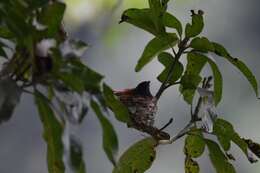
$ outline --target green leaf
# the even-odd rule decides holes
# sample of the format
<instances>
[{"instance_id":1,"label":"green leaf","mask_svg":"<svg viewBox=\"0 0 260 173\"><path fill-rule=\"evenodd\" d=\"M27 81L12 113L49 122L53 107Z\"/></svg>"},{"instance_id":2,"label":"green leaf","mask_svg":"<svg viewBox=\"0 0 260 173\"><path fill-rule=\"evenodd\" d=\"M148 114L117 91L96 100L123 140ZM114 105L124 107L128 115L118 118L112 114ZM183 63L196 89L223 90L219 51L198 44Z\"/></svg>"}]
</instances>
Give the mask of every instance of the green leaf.
<instances>
[{"instance_id":1,"label":"green leaf","mask_svg":"<svg viewBox=\"0 0 260 173\"><path fill-rule=\"evenodd\" d=\"M65 169L63 161L63 149L62 138L63 128L59 122L56 118L53 111L49 105L47 98L39 92L37 90L35 93L35 99L38 110L43 126L44 129L43 136L47 144L47 155L48 169L49 173L64 173Z\"/></svg>"},{"instance_id":2,"label":"green leaf","mask_svg":"<svg viewBox=\"0 0 260 173\"><path fill-rule=\"evenodd\" d=\"M160 1L161 0L149 0L149 4L151 11L152 16L152 20L155 26L157 31L161 34L164 34L165 32L165 26L164 26L162 18L163 18L163 14L164 14L166 9L163 7Z\"/></svg>"},{"instance_id":3,"label":"green leaf","mask_svg":"<svg viewBox=\"0 0 260 173\"><path fill-rule=\"evenodd\" d=\"M206 59L200 58L195 54L193 53L188 53L187 57L187 61L186 70L184 75L181 79L181 83L180 90L182 94L185 101L189 104L191 104L195 93L195 91L201 80L200 73L202 69L206 63L207 62Z\"/></svg>"},{"instance_id":4,"label":"green leaf","mask_svg":"<svg viewBox=\"0 0 260 173\"><path fill-rule=\"evenodd\" d=\"M215 135L217 136L220 143L224 150L226 151L230 149L230 143L231 141L235 143L244 153L250 162L254 162L257 160L253 158L252 157L248 152L248 146L246 142L242 139L234 129L232 125L228 122L222 119L217 119L214 124L213 130Z\"/></svg>"},{"instance_id":5,"label":"green leaf","mask_svg":"<svg viewBox=\"0 0 260 173\"><path fill-rule=\"evenodd\" d=\"M130 117L129 113L128 108L123 105L115 96L111 88L105 84L103 84L103 90L105 101L108 106L114 113L117 120L125 123L129 123L130 121Z\"/></svg>"},{"instance_id":6,"label":"green leaf","mask_svg":"<svg viewBox=\"0 0 260 173\"><path fill-rule=\"evenodd\" d=\"M138 142L133 145L126 151L124 153L120 158L119 161L113 171L113 173L143 173L150 168L156 156L155 145L156 145L156 141L152 138L146 138Z\"/></svg>"},{"instance_id":7,"label":"green leaf","mask_svg":"<svg viewBox=\"0 0 260 173\"><path fill-rule=\"evenodd\" d=\"M93 110L97 116L101 124L103 132L103 147L106 154L110 161L115 165L116 164L115 157L116 152L117 154L118 148L118 141L116 133L112 125L109 121L102 113L99 106L96 102L92 100L91 102L91 106Z\"/></svg>"},{"instance_id":8,"label":"green leaf","mask_svg":"<svg viewBox=\"0 0 260 173\"><path fill-rule=\"evenodd\" d=\"M6 32L10 32L7 34L11 34L14 35L21 41L27 37L30 33L32 28L26 23L25 18L27 18L28 10L26 10L22 4L18 2L8 1L10 2L6 2L6 4L1 4L1 8L0 15L2 18L4 23L6 24L7 28L5 28L9 31L3 31L5 36Z\"/></svg>"},{"instance_id":9,"label":"green leaf","mask_svg":"<svg viewBox=\"0 0 260 173\"><path fill-rule=\"evenodd\" d=\"M200 171L199 164L191 158L187 156L186 155L185 162L185 173L199 173Z\"/></svg>"},{"instance_id":10,"label":"green leaf","mask_svg":"<svg viewBox=\"0 0 260 173\"><path fill-rule=\"evenodd\" d=\"M193 14L192 17L192 24L189 24L189 22L186 26L185 31L185 36L189 38L192 37L194 37L198 35L202 32L204 26L203 15L201 14Z\"/></svg>"},{"instance_id":11,"label":"green leaf","mask_svg":"<svg viewBox=\"0 0 260 173\"><path fill-rule=\"evenodd\" d=\"M228 151L230 149L231 143L230 145L232 135L234 134L234 130L232 125L228 122L222 119L217 119L214 124L213 128L213 132L217 137L222 147L225 151Z\"/></svg>"},{"instance_id":12,"label":"green leaf","mask_svg":"<svg viewBox=\"0 0 260 173\"><path fill-rule=\"evenodd\" d=\"M152 14L150 9L127 9L127 10L123 12L120 23L125 22L129 23L146 31L147 31L156 36L159 36L160 34L160 32L158 32L155 25L153 21Z\"/></svg>"},{"instance_id":13,"label":"green leaf","mask_svg":"<svg viewBox=\"0 0 260 173\"><path fill-rule=\"evenodd\" d=\"M159 37L157 37L151 40L146 46L141 57L139 59L137 64L135 68L135 71L138 72L147 64L159 53L167 49L176 45L178 41L178 37L173 33L169 33L165 36L157 38Z\"/></svg>"},{"instance_id":14,"label":"green leaf","mask_svg":"<svg viewBox=\"0 0 260 173\"><path fill-rule=\"evenodd\" d=\"M257 97L258 95L258 84L256 79L254 75L248 67L243 62L236 58L233 58L222 45L218 44L219 43L212 42L215 48L215 53L220 56L224 57L226 59L232 64L239 69L242 73L247 79L251 85L254 90L256 94Z\"/></svg>"},{"instance_id":15,"label":"green leaf","mask_svg":"<svg viewBox=\"0 0 260 173\"><path fill-rule=\"evenodd\" d=\"M214 78L214 100L216 106L219 102L220 102L222 97L222 93L223 81L221 73L216 64L212 59L206 56L199 53L190 53L198 59L200 58L201 59L206 60L209 64L212 70Z\"/></svg>"},{"instance_id":16,"label":"green leaf","mask_svg":"<svg viewBox=\"0 0 260 173\"><path fill-rule=\"evenodd\" d=\"M13 34L8 30L9 29L3 26L0 26L0 37L7 39L13 38Z\"/></svg>"},{"instance_id":17,"label":"green leaf","mask_svg":"<svg viewBox=\"0 0 260 173\"><path fill-rule=\"evenodd\" d=\"M166 12L165 14L164 12L163 21L164 25L167 27L173 28L176 29L180 37L181 37L182 33L182 25L180 21L174 16L171 14Z\"/></svg>"},{"instance_id":18,"label":"green leaf","mask_svg":"<svg viewBox=\"0 0 260 173\"><path fill-rule=\"evenodd\" d=\"M80 143L75 137L71 136L70 137L70 161L72 168L73 169L75 173L84 173L86 172L85 167L85 163L84 163L82 147Z\"/></svg>"},{"instance_id":19,"label":"green leaf","mask_svg":"<svg viewBox=\"0 0 260 173\"><path fill-rule=\"evenodd\" d=\"M190 47L196 50L197 51L207 52L210 51L214 51L214 45L205 37L197 37L193 39L190 44Z\"/></svg>"},{"instance_id":20,"label":"green leaf","mask_svg":"<svg viewBox=\"0 0 260 173\"><path fill-rule=\"evenodd\" d=\"M189 135L186 137L185 142L184 151L186 155L193 158L197 158L201 156L203 154L205 147L205 142L203 138L201 133L199 132L196 133L191 135Z\"/></svg>"},{"instance_id":21,"label":"green leaf","mask_svg":"<svg viewBox=\"0 0 260 173\"><path fill-rule=\"evenodd\" d=\"M100 85L101 81L103 78L104 77L92 69L88 67L84 64L83 64L79 58L73 57L69 60L70 65L72 65L72 73L77 76L78 76L79 79L81 79L83 83L86 90L94 92L99 92L100 90ZM68 66L64 68L71 68L71 66Z\"/></svg>"},{"instance_id":22,"label":"green leaf","mask_svg":"<svg viewBox=\"0 0 260 173\"><path fill-rule=\"evenodd\" d=\"M0 124L3 122L8 121L11 117L16 106L19 102L21 96L22 90L17 86L16 82L11 79L7 78L8 79L4 79L0 80L0 93L1 97L0 102Z\"/></svg>"},{"instance_id":23,"label":"green leaf","mask_svg":"<svg viewBox=\"0 0 260 173\"><path fill-rule=\"evenodd\" d=\"M50 37L55 36L60 28L63 17L65 10L66 7L64 3L58 2L55 1L55 2L50 3L42 9L42 10L39 16L39 22L44 25L48 27L47 33L45 34Z\"/></svg>"},{"instance_id":24,"label":"green leaf","mask_svg":"<svg viewBox=\"0 0 260 173\"><path fill-rule=\"evenodd\" d=\"M182 95L183 95L183 99L189 104L192 104L193 98L197 87L195 86L198 86L202 79L199 75L190 75L184 74L186 75L182 76L181 80L181 84L179 89Z\"/></svg>"},{"instance_id":25,"label":"green leaf","mask_svg":"<svg viewBox=\"0 0 260 173\"><path fill-rule=\"evenodd\" d=\"M64 84L72 90L78 92L78 93L82 93L84 90L85 89L83 79L82 79L78 76L71 73L66 73L64 72L59 75L60 80L62 80Z\"/></svg>"},{"instance_id":26,"label":"green leaf","mask_svg":"<svg viewBox=\"0 0 260 173\"><path fill-rule=\"evenodd\" d=\"M165 68L161 74L157 77L158 80L163 83L166 80L171 69L171 67L175 60L173 56L170 54L166 52L163 52L159 54L158 57L159 62L161 62L165 67ZM171 78L168 83L173 84L180 78L183 72L183 65L178 61L176 62L175 62L173 74Z\"/></svg>"},{"instance_id":27,"label":"green leaf","mask_svg":"<svg viewBox=\"0 0 260 173\"><path fill-rule=\"evenodd\" d=\"M228 162L228 160L224 154L221 150L217 143L214 143L216 142L210 140L206 140L206 142L209 152L209 156L214 167L217 173L234 173L236 172L232 164Z\"/></svg>"}]
</instances>

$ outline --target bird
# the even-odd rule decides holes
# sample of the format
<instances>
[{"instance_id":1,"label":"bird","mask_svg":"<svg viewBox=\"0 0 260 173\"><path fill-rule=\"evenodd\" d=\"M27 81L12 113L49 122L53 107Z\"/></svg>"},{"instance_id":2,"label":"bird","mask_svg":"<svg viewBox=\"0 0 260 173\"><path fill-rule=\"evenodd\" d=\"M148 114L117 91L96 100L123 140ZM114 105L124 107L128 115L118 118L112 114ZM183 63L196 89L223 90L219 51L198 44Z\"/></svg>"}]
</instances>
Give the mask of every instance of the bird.
<instances>
[{"instance_id":1,"label":"bird","mask_svg":"<svg viewBox=\"0 0 260 173\"><path fill-rule=\"evenodd\" d=\"M158 108L157 107L157 101L158 99L151 94L150 89L150 81L144 81L140 83L134 88L129 89L125 89L121 91L114 91L114 93L118 98L120 102L128 108L131 122L128 125L128 126L149 134L154 137L154 138L159 140L164 139L168 139L170 138L169 134L155 127L154 128L155 117Z\"/></svg>"}]
</instances>

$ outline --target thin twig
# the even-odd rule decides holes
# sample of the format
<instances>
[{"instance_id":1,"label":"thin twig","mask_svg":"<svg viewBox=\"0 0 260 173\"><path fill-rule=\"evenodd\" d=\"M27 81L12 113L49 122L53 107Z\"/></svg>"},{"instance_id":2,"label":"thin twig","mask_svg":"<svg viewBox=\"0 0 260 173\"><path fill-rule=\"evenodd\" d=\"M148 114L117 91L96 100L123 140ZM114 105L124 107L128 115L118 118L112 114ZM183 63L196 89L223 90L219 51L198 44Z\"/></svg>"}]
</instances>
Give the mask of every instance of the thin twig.
<instances>
[{"instance_id":1,"label":"thin twig","mask_svg":"<svg viewBox=\"0 0 260 173\"><path fill-rule=\"evenodd\" d=\"M161 131L168 127L171 123L172 125L173 119L174 118L171 118L168 123L163 126L163 127L158 130Z\"/></svg>"},{"instance_id":2,"label":"thin twig","mask_svg":"<svg viewBox=\"0 0 260 173\"><path fill-rule=\"evenodd\" d=\"M184 51L185 51L186 47L185 47L189 39L188 38L184 38L184 40L180 42L179 46L179 50L178 51L176 55L176 53L172 46L171 46L173 53L175 56L174 60L171 66L168 75L167 73L167 77L166 79L161 85L155 97L158 99L159 99L162 94L165 90L167 88L168 88L167 84L171 78L174 72L175 67L177 63Z\"/></svg>"},{"instance_id":3,"label":"thin twig","mask_svg":"<svg viewBox=\"0 0 260 173\"><path fill-rule=\"evenodd\" d=\"M181 138L188 133L190 129L194 122L190 121L182 130L180 130L178 134L171 139L169 140L162 140L158 141L158 144L171 144L175 142L177 140Z\"/></svg>"}]
</instances>

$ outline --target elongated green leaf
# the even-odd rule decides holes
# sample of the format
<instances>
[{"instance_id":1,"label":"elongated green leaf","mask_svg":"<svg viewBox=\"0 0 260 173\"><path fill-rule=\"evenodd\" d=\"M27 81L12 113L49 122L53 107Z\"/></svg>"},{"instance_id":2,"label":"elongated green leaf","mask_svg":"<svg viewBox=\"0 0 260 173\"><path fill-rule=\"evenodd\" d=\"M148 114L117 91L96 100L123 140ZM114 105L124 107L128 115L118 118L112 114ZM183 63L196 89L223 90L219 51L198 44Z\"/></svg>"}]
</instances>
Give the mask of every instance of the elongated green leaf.
<instances>
[{"instance_id":1,"label":"elongated green leaf","mask_svg":"<svg viewBox=\"0 0 260 173\"><path fill-rule=\"evenodd\" d=\"M198 58L196 54L192 53L189 53L187 56L187 60L188 62L186 66L186 70L184 75L181 79L181 83L180 90L182 94L185 101L189 104L191 104L195 93L195 91L201 80L200 73L202 69L206 63L207 62L206 59L200 58Z\"/></svg>"},{"instance_id":2,"label":"elongated green leaf","mask_svg":"<svg viewBox=\"0 0 260 173\"><path fill-rule=\"evenodd\" d=\"M111 88L105 84L103 85L104 95L105 101L108 106L114 113L117 120L125 123L129 123L130 121L130 117L129 112L127 107L126 107L115 97L113 92Z\"/></svg>"},{"instance_id":3,"label":"elongated green leaf","mask_svg":"<svg viewBox=\"0 0 260 173\"><path fill-rule=\"evenodd\" d=\"M112 125L109 121L102 113L100 109L98 104L94 101L92 99L91 104L91 106L93 110L97 116L101 124L103 132L103 147L106 154L110 161L115 165L116 164L115 157L116 152L117 154L118 148L118 141L116 133Z\"/></svg>"},{"instance_id":4,"label":"elongated green leaf","mask_svg":"<svg viewBox=\"0 0 260 173\"><path fill-rule=\"evenodd\" d=\"M214 143L216 142L210 140L206 140L206 142L209 152L209 156L214 167L217 173L234 173L236 172L232 164L228 162L227 158L221 150L217 143Z\"/></svg>"},{"instance_id":5,"label":"elongated green leaf","mask_svg":"<svg viewBox=\"0 0 260 173\"><path fill-rule=\"evenodd\" d=\"M214 124L213 128L213 132L217 137L222 147L225 151L228 151L230 148L231 136L233 135L234 131L233 126L229 123L226 121L221 119L217 119Z\"/></svg>"},{"instance_id":6,"label":"elongated green leaf","mask_svg":"<svg viewBox=\"0 0 260 173\"><path fill-rule=\"evenodd\" d=\"M19 102L21 96L22 90L17 86L16 82L11 79L7 78L9 79L4 79L0 80L0 124L3 122L8 121L11 117L16 106Z\"/></svg>"},{"instance_id":7,"label":"elongated green leaf","mask_svg":"<svg viewBox=\"0 0 260 173\"><path fill-rule=\"evenodd\" d=\"M72 73L76 75L83 83L85 88L87 91L98 92L100 91L100 85L101 81L103 78L104 77L92 69L88 67L79 60L81 59L75 58L74 57L68 62L73 66L72 69Z\"/></svg>"},{"instance_id":8,"label":"elongated green leaf","mask_svg":"<svg viewBox=\"0 0 260 173\"><path fill-rule=\"evenodd\" d=\"M214 78L214 100L216 106L221 100L222 96L223 81L221 73L216 64L212 59L206 56L199 53L192 53L194 57L195 56L198 60L200 58L206 60L209 64L212 70Z\"/></svg>"},{"instance_id":9,"label":"elongated green leaf","mask_svg":"<svg viewBox=\"0 0 260 173\"><path fill-rule=\"evenodd\" d=\"M70 161L72 168L75 172L76 173L84 173L86 172L85 167L85 163L84 163L82 147L80 143L75 137L71 136L70 137Z\"/></svg>"},{"instance_id":10,"label":"elongated green leaf","mask_svg":"<svg viewBox=\"0 0 260 173\"><path fill-rule=\"evenodd\" d=\"M199 132L197 133L196 133L192 135L188 135L185 140L185 142L184 151L186 155L192 158L196 158L201 156L203 154L205 146L205 142L200 132Z\"/></svg>"},{"instance_id":11,"label":"elongated green leaf","mask_svg":"<svg viewBox=\"0 0 260 173\"><path fill-rule=\"evenodd\" d=\"M163 22L165 26L176 29L180 37L181 37L183 31L181 22L174 16L171 14L166 12L163 17Z\"/></svg>"},{"instance_id":12,"label":"elongated green leaf","mask_svg":"<svg viewBox=\"0 0 260 173\"><path fill-rule=\"evenodd\" d=\"M200 171L199 164L191 158L187 156L186 155L185 162L185 173L199 173Z\"/></svg>"},{"instance_id":13,"label":"elongated green leaf","mask_svg":"<svg viewBox=\"0 0 260 173\"><path fill-rule=\"evenodd\" d=\"M25 39L30 33L32 28L28 25L25 19L27 16L29 11L20 3L11 1L6 1L5 3L1 3L1 8L0 12L1 18L1 23L3 22L6 26L9 33L15 36L16 36L17 39L22 42L22 39Z\"/></svg>"},{"instance_id":14,"label":"elongated green leaf","mask_svg":"<svg viewBox=\"0 0 260 173\"><path fill-rule=\"evenodd\" d=\"M56 35L61 25L61 24L65 10L66 7L64 3L58 2L56 1L44 7L41 12L39 18L39 22L44 25L48 27L47 34L49 37L54 36Z\"/></svg>"},{"instance_id":15,"label":"elongated green leaf","mask_svg":"<svg viewBox=\"0 0 260 173\"><path fill-rule=\"evenodd\" d=\"M152 20L156 28L156 29L160 34L164 34L165 32L165 26L164 26L162 18L163 18L163 14L164 14L166 9L163 7L160 0L149 0L149 4L151 11L152 16Z\"/></svg>"},{"instance_id":16,"label":"elongated green leaf","mask_svg":"<svg viewBox=\"0 0 260 173\"><path fill-rule=\"evenodd\" d=\"M190 47L196 50L197 51L207 52L210 51L214 51L214 45L205 37L197 37L193 39L190 44Z\"/></svg>"},{"instance_id":17,"label":"elongated green leaf","mask_svg":"<svg viewBox=\"0 0 260 173\"><path fill-rule=\"evenodd\" d=\"M159 53L167 49L176 45L178 41L178 37L173 33L171 33L159 38L157 37L151 40L147 45L144 50L142 55L139 59L137 64L135 68L135 71L138 72L147 64Z\"/></svg>"},{"instance_id":18,"label":"elongated green leaf","mask_svg":"<svg viewBox=\"0 0 260 173\"><path fill-rule=\"evenodd\" d=\"M150 168L155 158L156 154L155 148L156 142L154 139L150 138L146 138L138 142L133 145L126 151L124 153L120 158L119 161L113 171L113 173L143 173Z\"/></svg>"},{"instance_id":19,"label":"elongated green leaf","mask_svg":"<svg viewBox=\"0 0 260 173\"><path fill-rule=\"evenodd\" d=\"M9 29L3 26L0 26L0 37L4 38L9 39L13 37L13 34L8 30Z\"/></svg>"},{"instance_id":20,"label":"elongated green leaf","mask_svg":"<svg viewBox=\"0 0 260 173\"><path fill-rule=\"evenodd\" d=\"M192 17L192 24L189 24L189 22L186 26L185 31L185 36L189 38L191 37L195 37L196 36L202 32L204 26L203 15L201 14L193 14Z\"/></svg>"},{"instance_id":21,"label":"elongated green leaf","mask_svg":"<svg viewBox=\"0 0 260 173\"><path fill-rule=\"evenodd\" d=\"M214 126L213 130L215 135L217 136L220 143L223 149L227 151L230 147L230 143L231 141L235 143L244 153L248 159L249 161L253 163L257 161L256 159L252 157L248 151L248 146L246 142L242 139L234 129L231 123L228 122L222 119L217 119L214 124Z\"/></svg>"},{"instance_id":22,"label":"elongated green leaf","mask_svg":"<svg viewBox=\"0 0 260 173\"><path fill-rule=\"evenodd\" d=\"M49 173L64 173L65 169L62 158L63 156L63 151L62 136L63 128L55 116L54 113L49 105L48 100L40 93L36 91L35 94L35 99L38 110L43 126L44 129L43 136L47 144L47 155L48 169Z\"/></svg>"},{"instance_id":23,"label":"elongated green leaf","mask_svg":"<svg viewBox=\"0 0 260 173\"><path fill-rule=\"evenodd\" d=\"M64 83L66 86L75 91L81 93L83 92L85 88L84 89L84 84L83 79L79 78L79 76L77 76L71 73L61 73L59 77Z\"/></svg>"},{"instance_id":24,"label":"elongated green leaf","mask_svg":"<svg viewBox=\"0 0 260 173\"><path fill-rule=\"evenodd\" d=\"M125 22L129 23L146 31L147 31L156 36L159 36L160 34L160 32L158 32L156 27L153 21L152 14L150 9L127 9L127 10L123 12L120 23Z\"/></svg>"},{"instance_id":25,"label":"elongated green leaf","mask_svg":"<svg viewBox=\"0 0 260 173\"><path fill-rule=\"evenodd\" d=\"M172 55L166 52L162 52L162 53L158 55L158 59L165 67L165 68L161 74L157 77L158 80L163 83L167 78L173 64L175 60L172 56ZM183 70L184 69L182 64L178 61L176 61L174 67L173 74L168 83L173 84L181 77Z\"/></svg>"},{"instance_id":26,"label":"elongated green leaf","mask_svg":"<svg viewBox=\"0 0 260 173\"><path fill-rule=\"evenodd\" d=\"M247 79L251 85L254 90L256 94L257 97L258 95L258 84L256 79L254 75L248 67L240 60L236 58L233 58L223 46L218 43L212 42L214 46L215 50L214 52L218 55L225 58L226 59L237 68L238 68Z\"/></svg>"}]
</instances>

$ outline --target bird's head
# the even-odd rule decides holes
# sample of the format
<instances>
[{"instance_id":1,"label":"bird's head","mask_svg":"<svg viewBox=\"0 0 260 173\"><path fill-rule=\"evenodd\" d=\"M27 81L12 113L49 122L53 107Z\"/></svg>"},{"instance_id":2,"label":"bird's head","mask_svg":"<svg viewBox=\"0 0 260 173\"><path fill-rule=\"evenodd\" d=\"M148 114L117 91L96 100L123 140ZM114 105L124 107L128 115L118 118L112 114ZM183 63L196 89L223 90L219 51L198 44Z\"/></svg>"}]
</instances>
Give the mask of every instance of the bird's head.
<instances>
[{"instance_id":1,"label":"bird's head","mask_svg":"<svg viewBox=\"0 0 260 173\"><path fill-rule=\"evenodd\" d=\"M150 91L150 81L144 81L140 83L135 87L137 88L134 88L134 93L138 95L152 97L152 95Z\"/></svg>"}]
</instances>

